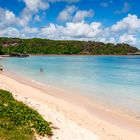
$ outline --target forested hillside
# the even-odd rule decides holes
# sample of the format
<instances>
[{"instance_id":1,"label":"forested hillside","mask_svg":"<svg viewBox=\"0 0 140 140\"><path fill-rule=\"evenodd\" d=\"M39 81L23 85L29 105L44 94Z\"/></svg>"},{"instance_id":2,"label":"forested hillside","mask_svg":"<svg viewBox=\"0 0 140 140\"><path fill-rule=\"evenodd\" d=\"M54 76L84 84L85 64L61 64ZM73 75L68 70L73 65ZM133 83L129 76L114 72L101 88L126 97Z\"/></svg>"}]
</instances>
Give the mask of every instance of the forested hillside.
<instances>
[{"instance_id":1,"label":"forested hillside","mask_svg":"<svg viewBox=\"0 0 140 140\"><path fill-rule=\"evenodd\" d=\"M8 54L12 52L26 53L33 54L78 54L97 55L125 55L129 53L134 53L140 51L135 47L131 46L127 44L116 44L108 43L106 44L101 42L87 41L81 41L57 40L41 39L37 38L29 39L9 38L0 38L0 54Z\"/></svg>"}]
</instances>

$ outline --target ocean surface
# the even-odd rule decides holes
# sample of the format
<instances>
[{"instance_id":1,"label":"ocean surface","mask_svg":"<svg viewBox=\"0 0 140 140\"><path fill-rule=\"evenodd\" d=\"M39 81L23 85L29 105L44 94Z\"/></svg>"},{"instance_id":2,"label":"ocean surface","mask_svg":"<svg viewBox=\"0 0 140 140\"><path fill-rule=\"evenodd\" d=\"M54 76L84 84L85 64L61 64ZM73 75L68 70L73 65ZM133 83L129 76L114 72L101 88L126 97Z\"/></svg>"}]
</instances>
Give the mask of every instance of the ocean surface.
<instances>
[{"instance_id":1,"label":"ocean surface","mask_svg":"<svg viewBox=\"0 0 140 140\"><path fill-rule=\"evenodd\" d=\"M18 76L22 76L27 77L37 82L48 85L57 87L62 88L66 90L72 91L71 94L78 94L89 97L94 102L95 100L105 104L111 107L115 107L127 113L133 113L136 118L140 118L140 56L32 56L27 58L8 58L0 59L0 62L6 70Z\"/></svg>"}]
</instances>

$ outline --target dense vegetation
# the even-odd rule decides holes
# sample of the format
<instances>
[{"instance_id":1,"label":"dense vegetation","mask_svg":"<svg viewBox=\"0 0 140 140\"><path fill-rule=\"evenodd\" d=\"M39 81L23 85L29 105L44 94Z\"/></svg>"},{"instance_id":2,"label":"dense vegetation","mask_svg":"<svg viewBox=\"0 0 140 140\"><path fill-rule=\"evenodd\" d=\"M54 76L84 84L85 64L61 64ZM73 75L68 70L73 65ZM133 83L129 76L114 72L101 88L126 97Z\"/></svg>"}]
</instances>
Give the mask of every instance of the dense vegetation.
<instances>
[{"instance_id":1,"label":"dense vegetation","mask_svg":"<svg viewBox=\"0 0 140 140\"><path fill-rule=\"evenodd\" d=\"M10 92L4 90L0 90L0 140L32 140L34 137L34 133L36 133L43 136L46 135L52 135L52 131L50 127L50 123L46 122L38 113L38 112L28 107L24 104L15 100Z\"/></svg>"},{"instance_id":2,"label":"dense vegetation","mask_svg":"<svg viewBox=\"0 0 140 140\"><path fill-rule=\"evenodd\" d=\"M0 38L0 54L8 54L12 52L26 53L33 54L79 54L98 55L110 55L108 54L115 55L125 55L129 53L134 53L140 51L135 47L131 46L127 44L116 44L108 43L106 44L101 42L83 41L77 41L55 40L41 39L37 38L29 39L9 38Z\"/></svg>"}]
</instances>

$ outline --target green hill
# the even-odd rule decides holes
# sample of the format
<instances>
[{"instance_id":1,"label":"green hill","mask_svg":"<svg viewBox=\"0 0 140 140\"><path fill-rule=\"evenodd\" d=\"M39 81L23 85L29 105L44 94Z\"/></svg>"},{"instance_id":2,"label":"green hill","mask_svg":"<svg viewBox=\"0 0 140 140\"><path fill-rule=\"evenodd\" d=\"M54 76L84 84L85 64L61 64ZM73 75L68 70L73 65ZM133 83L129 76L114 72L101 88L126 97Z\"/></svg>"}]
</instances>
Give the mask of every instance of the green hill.
<instances>
[{"instance_id":1,"label":"green hill","mask_svg":"<svg viewBox=\"0 0 140 140\"><path fill-rule=\"evenodd\" d=\"M77 54L96 55L126 55L129 53L135 53L139 51L138 48L131 46L127 44L116 44L108 43L106 44L101 42L89 41L82 41L64 40L56 40L42 39L36 38L28 39L10 38L0 38L0 54L8 54L12 52L16 52L23 53L25 52L31 54Z\"/></svg>"}]
</instances>

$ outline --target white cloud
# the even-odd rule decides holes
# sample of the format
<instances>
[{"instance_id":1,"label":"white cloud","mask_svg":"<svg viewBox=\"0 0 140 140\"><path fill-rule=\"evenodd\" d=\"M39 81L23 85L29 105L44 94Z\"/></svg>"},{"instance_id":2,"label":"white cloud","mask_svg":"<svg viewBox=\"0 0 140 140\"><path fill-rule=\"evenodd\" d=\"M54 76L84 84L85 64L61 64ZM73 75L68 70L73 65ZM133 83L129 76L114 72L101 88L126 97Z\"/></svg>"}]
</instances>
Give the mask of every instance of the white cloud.
<instances>
[{"instance_id":1,"label":"white cloud","mask_svg":"<svg viewBox=\"0 0 140 140\"><path fill-rule=\"evenodd\" d=\"M68 6L63 10L60 12L57 18L59 21L70 21L73 17L73 13L78 9L76 7L72 5L73 6Z\"/></svg>"},{"instance_id":2,"label":"white cloud","mask_svg":"<svg viewBox=\"0 0 140 140\"><path fill-rule=\"evenodd\" d=\"M117 10L116 9L115 14L127 13L130 9L131 8L128 2L124 2L123 7L121 10Z\"/></svg>"},{"instance_id":3,"label":"white cloud","mask_svg":"<svg viewBox=\"0 0 140 140\"><path fill-rule=\"evenodd\" d=\"M41 10L45 10L44 11L48 9L49 7L49 3L52 2L63 2L72 3L80 1L78 0L19 0L22 1L25 3L25 7L21 13L21 16L19 18L19 23L23 26L27 26L30 21L32 20L33 16ZM68 7L67 11L68 9L68 13L66 13L63 11L60 16L60 20L63 19L61 20L65 20L67 15L69 16L68 18L72 17L71 16L72 9L69 9ZM40 17L39 16L35 16L34 20L36 21L40 21ZM75 6L71 7L70 8L75 8L73 7ZM61 17L64 16L64 18Z\"/></svg>"},{"instance_id":4,"label":"white cloud","mask_svg":"<svg viewBox=\"0 0 140 140\"><path fill-rule=\"evenodd\" d=\"M94 23L88 24L84 22L80 22L76 23L67 23L65 27L63 29L64 36L65 34L66 36L74 38L74 37L79 38L86 38L93 37L97 34L94 32L97 32L95 31L99 29L98 28L95 24L96 27L94 27Z\"/></svg>"},{"instance_id":5,"label":"white cloud","mask_svg":"<svg viewBox=\"0 0 140 140\"><path fill-rule=\"evenodd\" d=\"M49 8L49 2L65 2L70 3L77 2L80 0L20 0L23 1L25 3L26 7L27 8L31 11L36 13L40 10L45 10Z\"/></svg>"},{"instance_id":6,"label":"white cloud","mask_svg":"<svg viewBox=\"0 0 140 140\"><path fill-rule=\"evenodd\" d=\"M29 23L33 18L34 15L35 17L34 19L35 21L39 21L40 20L38 16L35 16L40 10L44 10L44 11L48 9L49 8L49 4L48 1L44 0L20 0L23 1L25 4L25 6L21 13L20 12L20 17L18 17L18 21L21 26L27 26Z\"/></svg>"},{"instance_id":7,"label":"white cloud","mask_svg":"<svg viewBox=\"0 0 140 140\"><path fill-rule=\"evenodd\" d=\"M31 34L38 33L38 28L32 27L33 28L29 27L26 27L22 29L21 32L28 34L28 33Z\"/></svg>"},{"instance_id":8,"label":"white cloud","mask_svg":"<svg viewBox=\"0 0 140 140\"><path fill-rule=\"evenodd\" d=\"M83 20L87 17L93 17L94 13L93 10L87 10L89 11L84 10L80 10L78 11L77 11L73 19L74 22L79 22Z\"/></svg>"},{"instance_id":9,"label":"white cloud","mask_svg":"<svg viewBox=\"0 0 140 140\"><path fill-rule=\"evenodd\" d=\"M121 37L120 35L119 42L124 43L132 44L136 44L137 40L134 35L130 34L125 34L127 33L123 34Z\"/></svg>"},{"instance_id":10,"label":"white cloud","mask_svg":"<svg viewBox=\"0 0 140 140\"><path fill-rule=\"evenodd\" d=\"M18 16L18 19L19 25L23 26L27 26L28 24L32 19L33 14L28 8L24 8L20 16L19 18Z\"/></svg>"},{"instance_id":11,"label":"white cloud","mask_svg":"<svg viewBox=\"0 0 140 140\"><path fill-rule=\"evenodd\" d=\"M47 1L43 0L23 0L23 1L26 5L26 7L30 10L34 12L38 12L40 10L44 10L48 9L49 5Z\"/></svg>"},{"instance_id":12,"label":"white cloud","mask_svg":"<svg viewBox=\"0 0 140 140\"><path fill-rule=\"evenodd\" d=\"M35 15L34 19L36 22L40 22L41 20L40 16L39 15Z\"/></svg>"},{"instance_id":13,"label":"white cloud","mask_svg":"<svg viewBox=\"0 0 140 140\"><path fill-rule=\"evenodd\" d=\"M128 14L128 16L124 18L120 21L115 24L111 27L111 30L115 32L123 31L134 32L140 32L140 19L135 15Z\"/></svg>"},{"instance_id":14,"label":"white cloud","mask_svg":"<svg viewBox=\"0 0 140 140\"><path fill-rule=\"evenodd\" d=\"M49 26L47 26L41 29L40 36L44 37L55 38L56 38L56 33L60 32L58 30L55 24L51 23L50 22ZM60 35L57 34L57 35L58 36Z\"/></svg>"},{"instance_id":15,"label":"white cloud","mask_svg":"<svg viewBox=\"0 0 140 140\"><path fill-rule=\"evenodd\" d=\"M52 23L41 30L42 34L40 34L40 37L48 38L53 39L72 39L85 40L89 40L102 41L108 43L108 42L115 43L120 43L118 42L124 43L128 43L132 45L138 46L139 42L138 40L138 36L140 32L140 19L135 15L133 15L129 14L129 15L121 20L115 24L109 27L103 27L103 25L99 22L93 22L89 24L83 21L77 22L68 22L63 26L57 25Z\"/></svg>"},{"instance_id":16,"label":"white cloud","mask_svg":"<svg viewBox=\"0 0 140 140\"><path fill-rule=\"evenodd\" d=\"M17 29L12 27L9 27L0 31L0 36L13 37L20 37L20 33Z\"/></svg>"},{"instance_id":17,"label":"white cloud","mask_svg":"<svg viewBox=\"0 0 140 140\"><path fill-rule=\"evenodd\" d=\"M57 20L64 22L69 21L77 22L81 22L83 20L88 17L90 18L94 16L94 11L92 10L78 10L78 8L73 5L72 6L68 6L63 9L58 15Z\"/></svg>"},{"instance_id":18,"label":"white cloud","mask_svg":"<svg viewBox=\"0 0 140 140\"><path fill-rule=\"evenodd\" d=\"M75 23L71 22L65 24L67 25L63 26L57 25L51 23L50 25L43 28L42 27L41 33L41 37L47 37L53 39L82 39L87 40L92 38L92 39L99 35L102 30L101 27L101 23L95 22L90 23L92 24L88 24L82 21L82 22Z\"/></svg>"},{"instance_id":19,"label":"white cloud","mask_svg":"<svg viewBox=\"0 0 140 140\"><path fill-rule=\"evenodd\" d=\"M15 15L12 11L6 10L2 8L0 8L0 27L3 28L7 26L15 24L17 21L17 19Z\"/></svg>"},{"instance_id":20,"label":"white cloud","mask_svg":"<svg viewBox=\"0 0 140 140\"><path fill-rule=\"evenodd\" d=\"M12 12L7 10L5 13L5 17L8 22L13 22L15 19L15 14Z\"/></svg>"},{"instance_id":21,"label":"white cloud","mask_svg":"<svg viewBox=\"0 0 140 140\"><path fill-rule=\"evenodd\" d=\"M28 27L28 26L20 30L21 37L25 38L29 38L38 37L39 31L39 29L34 27ZM36 33L36 37L35 35Z\"/></svg>"},{"instance_id":22,"label":"white cloud","mask_svg":"<svg viewBox=\"0 0 140 140\"><path fill-rule=\"evenodd\" d=\"M124 43L128 43L137 46L139 45L140 41L139 37L140 33L140 18L139 18L135 15L130 14L126 17L119 21L113 25L108 27L104 27L101 22L94 22L88 23L84 21L85 16L83 16L79 18L76 18L79 20L74 20L78 22L72 22L74 21L72 16L70 21L66 22L65 25L60 25L52 23L42 28L36 27L30 27L28 23L29 23L32 18L32 14L30 14L29 10L24 9L24 11L20 17L16 17L16 15L11 11L4 9L0 8L0 36L17 37L27 38L30 37L36 37L54 39L61 39L86 40L90 40L108 42L117 43L119 42ZM75 11L75 13L79 12ZM74 17L76 17L76 14L75 15Z\"/></svg>"}]
</instances>

